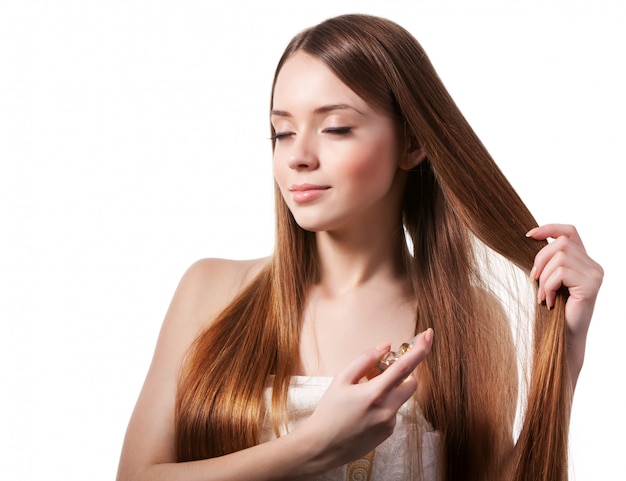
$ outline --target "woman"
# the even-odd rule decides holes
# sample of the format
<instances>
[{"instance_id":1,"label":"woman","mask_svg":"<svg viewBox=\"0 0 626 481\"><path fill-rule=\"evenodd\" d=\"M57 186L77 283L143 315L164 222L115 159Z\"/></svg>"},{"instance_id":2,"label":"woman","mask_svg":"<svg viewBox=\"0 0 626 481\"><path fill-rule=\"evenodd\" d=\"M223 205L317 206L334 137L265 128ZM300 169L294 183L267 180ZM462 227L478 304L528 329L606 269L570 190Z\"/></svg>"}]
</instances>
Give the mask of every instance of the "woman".
<instances>
[{"instance_id":1,"label":"woman","mask_svg":"<svg viewBox=\"0 0 626 481\"><path fill-rule=\"evenodd\" d=\"M349 15L330 19L294 37L278 64L272 92L271 117L277 214L276 250L272 258L247 261L208 259L197 262L183 276L164 321L150 370L130 422L120 462L118 479L207 480L333 479L550 480L566 479L567 429L571 397L583 360L586 335L603 272L588 256L574 227L555 224L539 227L457 109L416 40L398 25L373 16ZM539 305L531 305L522 293L511 301L500 294L514 270L490 274L489 266L502 258L531 277ZM518 394L518 364L524 345L532 342L530 384ZM515 319L520 328L513 331L508 316L518 304L532 313ZM414 337L411 346L401 357L389 350ZM514 427L518 398L524 417L519 433ZM521 334L533 331L529 341Z\"/></svg>"}]
</instances>

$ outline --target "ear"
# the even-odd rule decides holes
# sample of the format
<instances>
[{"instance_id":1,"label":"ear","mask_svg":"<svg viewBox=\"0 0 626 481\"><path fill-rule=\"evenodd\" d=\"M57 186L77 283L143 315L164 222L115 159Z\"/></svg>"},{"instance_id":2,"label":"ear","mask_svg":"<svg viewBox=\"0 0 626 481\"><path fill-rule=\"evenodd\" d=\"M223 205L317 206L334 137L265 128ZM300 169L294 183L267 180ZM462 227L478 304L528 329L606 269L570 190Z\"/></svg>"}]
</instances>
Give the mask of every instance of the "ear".
<instances>
[{"instance_id":1,"label":"ear","mask_svg":"<svg viewBox=\"0 0 626 481\"><path fill-rule=\"evenodd\" d=\"M423 148L419 147L413 149L406 153L399 163L399 167L403 170L409 171L416 167L425 159L426 153Z\"/></svg>"}]
</instances>

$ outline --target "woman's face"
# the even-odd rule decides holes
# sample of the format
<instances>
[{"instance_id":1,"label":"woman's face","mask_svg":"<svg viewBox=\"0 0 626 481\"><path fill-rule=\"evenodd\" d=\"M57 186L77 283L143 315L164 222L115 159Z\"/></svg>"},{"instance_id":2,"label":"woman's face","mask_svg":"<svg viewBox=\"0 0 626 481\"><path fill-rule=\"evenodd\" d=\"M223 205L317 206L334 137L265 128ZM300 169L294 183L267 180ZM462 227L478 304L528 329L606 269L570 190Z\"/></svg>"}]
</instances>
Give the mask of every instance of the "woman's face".
<instances>
[{"instance_id":1,"label":"woman's face","mask_svg":"<svg viewBox=\"0 0 626 481\"><path fill-rule=\"evenodd\" d=\"M275 83L271 120L276 133L276 141L273 161L274 175L283 197L298 224L304 229L312 231L329 231L357 226L359 222L376 223L380 219L398 218L404 178L399 162L397 137L392 119L375 111L362 99L343 83L319 60L299 50L284 63Z\"/></svg>"}]
</instances>

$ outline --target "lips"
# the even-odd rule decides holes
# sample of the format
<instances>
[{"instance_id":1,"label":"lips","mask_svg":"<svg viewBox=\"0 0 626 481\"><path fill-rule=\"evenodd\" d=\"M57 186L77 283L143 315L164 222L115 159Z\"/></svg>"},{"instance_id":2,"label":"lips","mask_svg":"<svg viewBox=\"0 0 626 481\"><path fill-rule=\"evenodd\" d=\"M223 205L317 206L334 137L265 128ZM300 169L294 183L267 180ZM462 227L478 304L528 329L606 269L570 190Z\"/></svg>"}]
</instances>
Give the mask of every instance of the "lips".
<instances>
[{"instance_id":1,"label":"lips","mask_svg":"<svg viewBox=\"0 0 626 481\"><path fill-rule=\"evenodd\" d=\"M310 202L322 196L331 187L326 185L306 184L294 184L289 187L289 191L291 192L292 198L296 203L303 203Z\"/></svg>"},{"instance_id":2,"label":"lips","mask_svg":"<svg viewBox=\"0 0 626 481\"><path fill-rule=\"evenodd\" d=\"M330 188L331 187L323 185L307 184L293 184L288 188L292 192L298 192L316 190L326 190Z\"/></svg>"}]
</instances>

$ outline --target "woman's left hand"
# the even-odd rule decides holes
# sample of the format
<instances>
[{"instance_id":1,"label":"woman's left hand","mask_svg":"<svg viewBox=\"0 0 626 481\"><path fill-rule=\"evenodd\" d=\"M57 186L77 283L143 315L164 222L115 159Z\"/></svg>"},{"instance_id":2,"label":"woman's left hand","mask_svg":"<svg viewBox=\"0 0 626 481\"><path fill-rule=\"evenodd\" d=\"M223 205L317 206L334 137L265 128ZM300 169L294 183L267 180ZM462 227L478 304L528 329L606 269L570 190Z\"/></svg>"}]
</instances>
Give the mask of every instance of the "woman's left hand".
<instances>
[{"instance_id":1,"label":"woman's left hand","mask_svg":"<svg viewBox=\"0 0 626 481\"><path fill-rule=\"evenodd\" d=\"M571 367L576 371L581 368L587 334L599 289L602 283L604 273L602 267L588 256L581 239L575 227L571 225L548 224L530 230L526 236L539 240L554 239L537 253L530 277L539 282L538 293L538 302L545 302L548 308L553 308L558 289L563 286L568 289L569 295L565 307L565 317L567 328ZM575 384L576 373L572 372Z\"/></svg>"},{"instance_id":2,"label":"woman's left hand","mask_svg":"<svg viewBox=\"0 0 626 481\"><path fill-rule=\"evenodd\" d=\"M538 302L545 302L548 308L553 308L557 291L564 285L569 291L565 314L569 334L575 338L586 335L592 315L597 295L603 279L603 270L601 266L588 256L581 239L575 227L571 225L553 224L547 224L528 231L527 236L538 240L555 239L537 253L530 277L539 281L538 294Z\"/></svg>"}]
</instances>

